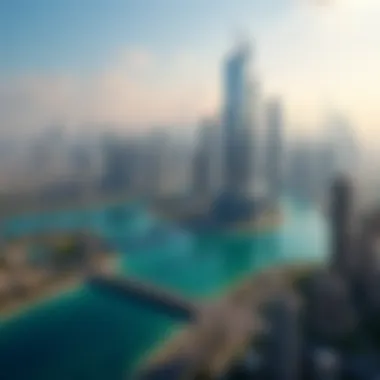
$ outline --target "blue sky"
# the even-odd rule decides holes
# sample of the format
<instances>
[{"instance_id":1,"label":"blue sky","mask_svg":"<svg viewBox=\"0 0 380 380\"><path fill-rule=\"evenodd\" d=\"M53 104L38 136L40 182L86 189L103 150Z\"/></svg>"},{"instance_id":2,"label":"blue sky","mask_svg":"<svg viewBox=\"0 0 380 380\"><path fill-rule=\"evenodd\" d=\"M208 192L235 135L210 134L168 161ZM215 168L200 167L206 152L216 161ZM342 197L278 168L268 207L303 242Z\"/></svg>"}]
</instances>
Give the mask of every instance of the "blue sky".
<instances>
[{"instance_id":1,"label":"blue sky","mask_svg":"<svg viewBox=\"0 0 380 380\"><path fill-rule=\"evenodd\" d=\"M252 23L270 23L287 8L287 1L279 0L254 1L250 0L235 0L229 1L215 0L59 0L0 0L0 27L2 57L1 62L1 70L12 73L40 70L56 71L63 70L91 69L107 65L108 59L116 54L118 50L127 46L142 46L157 54L169 54L184 46L191 49L207 51L217 49L226 44L225 39L239 28Z\"/></svg>"},{"instance_id":2,"label":"blue sky","mask_svg":"<svg viewBox=\"0 0 380 380\"><path fill-rule=\"evenodd\" d=\"M254 73L261 84L263 100L272 95L282 96L285 105L289 128L299 131L317 126L323 112L329 109L337 109L347 115L357 127L360 134L371 140L378 129L380 88L380 2L376 0L333 0L327 1L307 0L0 0L0 126L2 130L23 133L59 123L75 127L94 123L123 125L127 129L143 129L155 124L164 124L177 126L195 124L202 116L219 114L221 102L221 63L239 34L246 34L255 46Z\"/></svg>"}]
</instances>

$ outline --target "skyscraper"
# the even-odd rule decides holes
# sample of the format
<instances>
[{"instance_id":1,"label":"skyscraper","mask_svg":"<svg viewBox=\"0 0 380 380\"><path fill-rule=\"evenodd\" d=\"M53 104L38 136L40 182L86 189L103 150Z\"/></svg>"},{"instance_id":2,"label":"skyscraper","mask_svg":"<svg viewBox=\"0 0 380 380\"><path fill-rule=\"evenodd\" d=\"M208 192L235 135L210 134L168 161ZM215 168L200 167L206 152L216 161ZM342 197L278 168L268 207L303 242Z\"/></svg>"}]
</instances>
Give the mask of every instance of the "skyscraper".
<instances>
[{"instance_id":1,"label":"skyscraper","mask_svg":"<svg viewBox=\"0 0 380 380\"><path fill-rule=\"evenodd\" d=\"M331 145L323 141L317 141L313 146L313 189L314 189L313 193L317 200L322 202L324 205L327 201L328 191L333 179L335 174L334 163L334 152Z\"/></svg>"},{"instance_id":2,"label":"skyscraper","mask_svg":"<svg viewBox=\"0 0 380 380\"><path fill-rule=\"evenodd\" d=\"M357 167L359 155L359 152L355 136L353 131L353 127L349 121L344 115L334 113L329 116L326 125L327 142L332 150L333 154L333 165L332 169L336 175L336 173L351 174Z\"/></svg>"},{"instance_id":3,"label":"skyscraper","mask_svg":"<svg viewBox=\"0 0 380 380\"><path fill-rule=\"evenodd\" d=\"M302 350L301 352L300 309L297 300L294 294L290 292L279 295L268 303L266 312L268 321L271 328L268 338L268 342L265 355L267 378L272 379L287 379L291 380L299 378Z\"/></svg>"},{"instance_id":4,"label":"skyscraper","mask_svg":"<svg viewBox=\"0 0 380 380\"><path fill-rule=\"evenodd\" d=\"M282 186L282 181L283 137L283 123L284 125L282 106L280 100L273 98L267 102L265 109L265 124L267 137L266 138L266 156L265 161L266 171L266 181L269 189L268 192L271 198L271 201L276 201L281 194Z\"/></svg>"},{"instance_id":5,"label":"skyscraper","mask_svg":"<svg viewBox=\"0 0 380 380\"><path fill-rule=\"evenodd\" d=\"M251 112L253 85L250 75L251 51L247 43L237 47L227 59L225 66L224 79L224 98L223 125L224 177L224 185L226 190L236 193L244 192L251 184L252 180L252 171L253 151L252 146L253 138L252 133Z\"/></svg>"},{"instance_id":6,"label":"skyscraper","mask_svg":"<svg viewBox=\"0 0 380 380\"><path fill-rule=\"evenodd\" d=\"M310 199L313 194L313 178L312 149L312 145L307 139L300 139L295 142L288 153L289 159L287 171L287 185L291 194L301 199Z\"/></svg>"},{"instance_id":7,"label":"skyscraper","mask_svg":"<svg viewBox=\"0 0 380 380\"><path fill-rule=\"evenodd\" d=\"M118 136L106 135L103 141L103 173L101 186L103 190L110 193L130 190L131 180L131 174L130 165L134 161L130 159L130 148L125 140L117 137Z\"/></svg>"},{"instance_id":8,"label":"skyscraper","mask_svg":"<svg viewBox=\"0 0 380 380\"><path fill-rule=\"evenodd\" d=\"M333 266L336 271L344 276L352 269L352 262L350 242L351 235L350 237L352 222L352 190L351 185L348 179L344 177L337 177L333 183L331 191L331 224L332 232L331 236L332 262Z\"/></svg>"},{"instance_id":9,"label":"skyscraper","mask_svg":"<svg viewBox=\"0 0 380 380\"><path fill-rule=\"evenodd\" d=\"M166 192L168 185L168 180L167 182L170 154L170 137L166 129L154 129L150 135L147 138L145 153L145 163L144 167L145 187L148 194L153 195L162 195Z\"/></svg>"},{"instance_id":10,"label":"skyscraper","mask_svg":"<svg viewBox=\"0 0 380 380\"><path fill-rule=\"evenodd\" d=\"M220 195L215 200L212 208L214 222L225 224L250 221L266 205L267 197L261 186L261 181L257 181L258 151L259 146L258 133L260 116L258 91L259 87L258 82L251 73L251 50L248 44L241 44L234 49L225 62L224 71L224 101L222 111L221 146L222 166L222 183Z\"/></svg>"},{"instance_id":11,"label":"skyscraper","mask_svg":"<svg viewBox=\"0 0 380 380\"><path fill-rule=\"evenodd\" d=\"M199 130L195 144L195 152L193 160L193 191L198 195L205 196L209 196L216 193L219 189L220 185L220 148L219 139L220 135L219 126L214 120L207 119L202 121Z\"/></svg>"},{"instance_id":12,"label":"skyscraper","mask_svg":"<svg viewBox=\"0 0 380 380\"><path fill-rule=\"evenodd\" d=\"M164 169L166 188L166 194L169 196L184 196L188 195L191 189L192 173L192 166L193 148L191 141L187 140L182 136L172 132L169 138L169 144L167 148L167 163Z\"/></svg>"},{"instance_id":13,"label":"skyscraper","mask_svg":"<svg viewBox=\"0 0 380 380\"><path fill-rule=\"evenodd\" d=\"M350 336L356 327L357 319L356 311L352 301L349 284L343 276L336 272L320 270L315 272L309 279L306 294L306 328L310 337L317 340L320 343L324 341L339 343L345 337Z\"/></svg>"}]
</instances>

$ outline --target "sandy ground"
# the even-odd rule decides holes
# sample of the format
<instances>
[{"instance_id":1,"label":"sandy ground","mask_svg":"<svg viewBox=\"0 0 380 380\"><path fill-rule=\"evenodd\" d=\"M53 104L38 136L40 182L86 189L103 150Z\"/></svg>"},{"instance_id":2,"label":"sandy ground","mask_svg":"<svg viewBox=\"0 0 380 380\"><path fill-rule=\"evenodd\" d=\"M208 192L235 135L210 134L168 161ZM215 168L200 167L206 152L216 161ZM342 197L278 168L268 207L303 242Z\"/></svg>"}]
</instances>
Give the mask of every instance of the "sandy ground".
<instances>
[{"instance_id":1,"label":"sandy ground","mask_svg":"<svg viewBox=\"0 0 380 380\"><path fill-rule=\"evenodd\" d=\"M0 311L0 321L2 322L5 320L10 319L36 305L55 297L64 292L76 289L84 279L78 275L70 275L72 276L67 276L57 279L50 283L42 285L40 288L32 290L28 294L21 298L14 298L1 302Z\"/></svg>"},{"instance_id":2,"label":"sandy ground","mask_svg":"<svg viewBox=\"0 0 380 380\"><path fill-rule=\"evenodd\" d=\"M20 286L26 291L18 296L12 296L10 293L15 291L15 286L12 281L12 277L4 272L0 272L0 322L9 319L22 312L38 304L55 297L64 292L70 291L75 289L86 280L86 274L82 271L62 274L54 277L50 276L48 272L38 273L34 272L27 275L21 275L22 280L16 286ZM95 270L98 272L112 272L116 271L117 259L115 255L111 254L107 254L97 258L95 264Z\"/></svg>"}]
</instances>

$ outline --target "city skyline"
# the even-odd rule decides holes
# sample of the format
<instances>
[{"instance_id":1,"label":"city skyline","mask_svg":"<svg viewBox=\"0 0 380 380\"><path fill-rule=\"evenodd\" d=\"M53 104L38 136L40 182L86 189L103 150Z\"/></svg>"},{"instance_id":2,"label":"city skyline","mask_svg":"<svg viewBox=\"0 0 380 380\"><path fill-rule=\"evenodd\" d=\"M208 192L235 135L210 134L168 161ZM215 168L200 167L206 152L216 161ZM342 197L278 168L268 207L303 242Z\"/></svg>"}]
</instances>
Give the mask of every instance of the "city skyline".
<instances>
[{"instance_id":1,"label":"city skyline","mask_svg":"<svg viewBox=\"0 0 380 380\"><path fill-rule=\"evenodd\" d=\"M292 131L304 132L319 126L326 110L337 109L346 115L356 127L358 135L367 142L373 140L379 118L376 101L376 93L380 83L380 76L377 69L380 58L377 48L380 34L375 16L380 7L374 0L360 0L338 1L321 4L317 2L276 0L266 2L242 0L235 2L212 0L205 5L199 1L185 2L173 1L165 8L159 0L152 1L149 7L143 7L135 1L117 2L56 2L39 1L31 8L26 1L3 1L1 5L1 35L6 37L0 41L0 48L4 53L0 62L0 99L2 132L30 132L56 123L70 126L119 125L126 126L132 130L143 129L159 124L183 127L194 126L202 116L219 114L222 95L219 82L221 61L234 43L236 29L242 30L247 39L254 42L255 56L260 78L265 85L263 93L282 96L289 126Z\"/></svg>"}]
</instances>

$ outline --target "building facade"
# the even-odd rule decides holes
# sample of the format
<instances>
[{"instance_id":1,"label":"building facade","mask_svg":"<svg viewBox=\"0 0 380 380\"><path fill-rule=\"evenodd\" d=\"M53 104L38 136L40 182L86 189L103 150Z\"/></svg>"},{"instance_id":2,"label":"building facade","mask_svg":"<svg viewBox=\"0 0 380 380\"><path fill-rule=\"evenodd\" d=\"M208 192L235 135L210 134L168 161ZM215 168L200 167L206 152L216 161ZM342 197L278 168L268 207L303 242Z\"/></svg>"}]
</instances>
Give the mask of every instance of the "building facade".
<instances>
[{"instance_id":1,"label":"building facade","mask_svg":"<svg viewBox=\"0 0 380 380\"><path fill-rule=\"evenodd\" d=\"M284 125L282 104L281 104L280 99L272 99L267 102L265 109L266 144L265 166L266 168L266 179L269 195L273 201L277 201L281 194L283 183L283 170L282 166L283 160L283 131Z\"/></svg>"},{"instance_id":2,"label":"building facade","mask_svg":"<svg viewBox=\"0 0 380 380\"><path fill-rule=\"evenodd\" d=\"M247 45L241 45L227 58L224 69L224 96L223 123L223 128L222 132L224 163L223 167L224 185L227 191L240 193L245 191L251 184L253 180L253 148L252 103L252 96L254 92L254 85L251 79L250 73L251 59L251 48Z\"/></svg>"}]
</instances>

